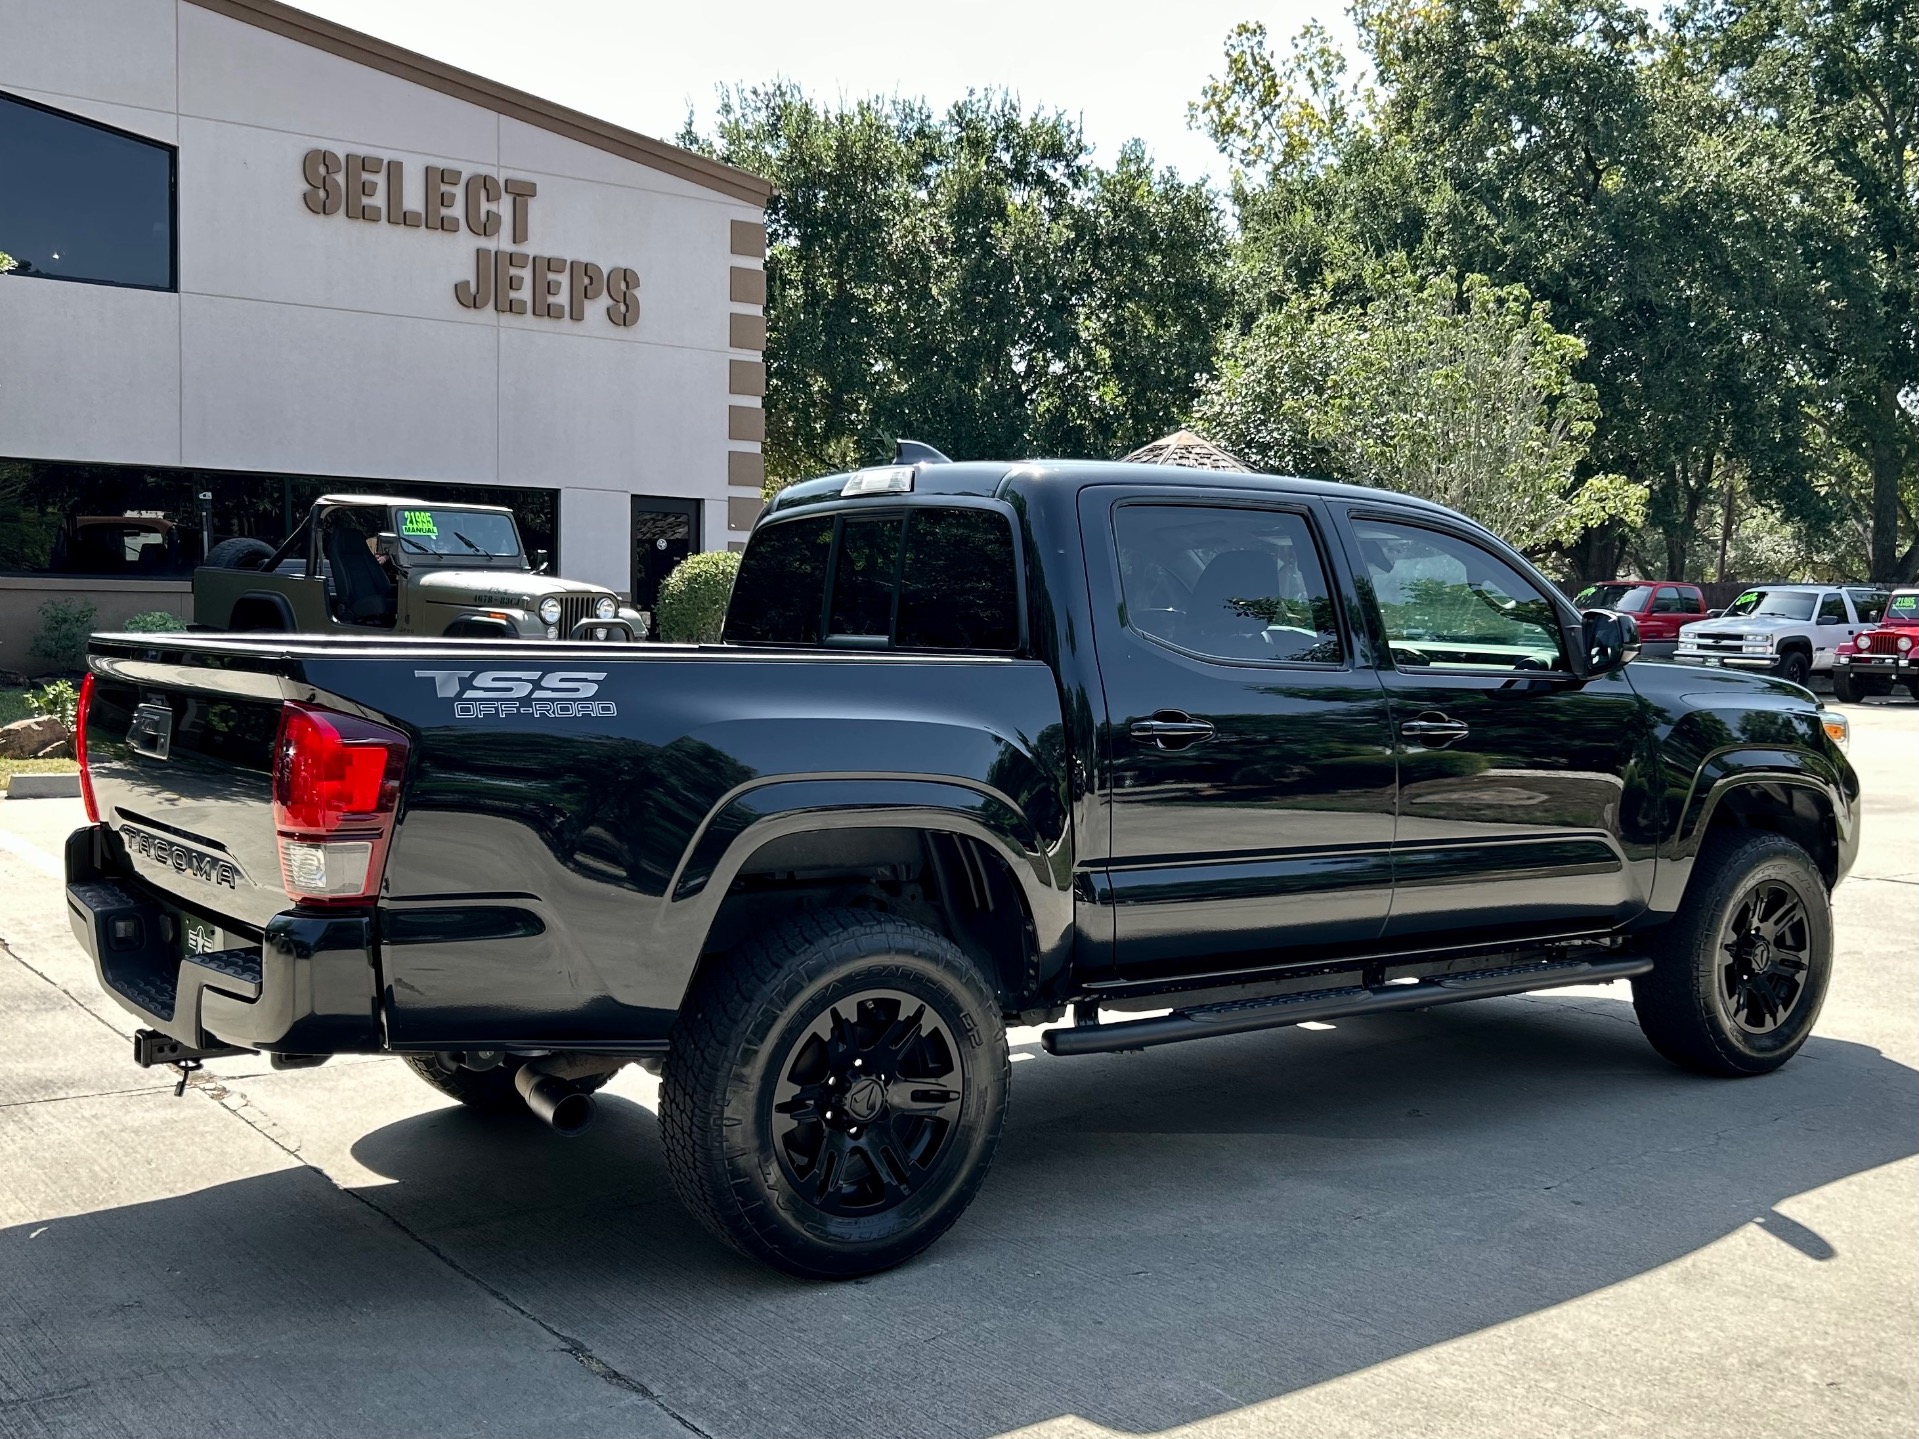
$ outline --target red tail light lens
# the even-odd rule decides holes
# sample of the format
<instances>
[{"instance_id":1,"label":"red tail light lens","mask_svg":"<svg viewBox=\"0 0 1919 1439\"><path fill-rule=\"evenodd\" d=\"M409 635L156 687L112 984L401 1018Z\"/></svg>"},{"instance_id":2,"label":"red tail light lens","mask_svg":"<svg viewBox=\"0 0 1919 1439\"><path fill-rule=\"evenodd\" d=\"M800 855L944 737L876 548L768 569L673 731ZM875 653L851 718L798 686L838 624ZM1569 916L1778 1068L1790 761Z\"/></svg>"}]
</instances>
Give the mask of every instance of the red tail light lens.
<instances>
[{"instance_id":1,"label":"red tail light lens","mask_svg":"<svg viewBox=\"0 0 1919 1439\"><path fill-rule=\"evenodd\" d=\"M99 811L90 772L86 742L86 725L95 682L95 675L90 670L83 678L77 702L74 729L74 751L80 773L80 787L87 818L90 824L99 824Z\"/></svg>"},{"instance_id":2,"label":"red tail light lens","mask_svg":"<svg viewBox=\"0 0 1919 1439\"><path fill-rule=\"evenodd\" d=\"M315 903L360 903L377 896L397 809L400 785L409 745L402 733L360 718L290 702L284 705L274 755L273 804L284 887L292 898Z\"/></svg>"}]
</instances>

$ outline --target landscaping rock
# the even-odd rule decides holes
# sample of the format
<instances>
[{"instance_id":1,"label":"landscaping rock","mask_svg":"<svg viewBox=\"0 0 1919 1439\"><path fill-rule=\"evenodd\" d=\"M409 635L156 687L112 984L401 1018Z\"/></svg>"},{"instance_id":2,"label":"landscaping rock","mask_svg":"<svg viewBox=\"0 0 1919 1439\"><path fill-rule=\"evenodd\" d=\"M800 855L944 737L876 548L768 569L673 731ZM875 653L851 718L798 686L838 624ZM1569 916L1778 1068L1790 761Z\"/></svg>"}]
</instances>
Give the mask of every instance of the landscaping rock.
<instances>
[{"instance_id":1,"label":"landscaping rock","mask_svg":"<svg viewBox=\"0 0 1919 1439\"><path fill-rule=\"evenodd\" d=\"M37 716L20 720L0 727L0 758L19 758L33 756L48 746L69 737L65 726L56 718L49 716Z\"/></svg>"},{"instance_id":2,"label":"landscaping rock","mask_svg":"<svg viewBox=\"0 0 1919 1439\"><path fill-rule=\"evenodd\" d=\"M76 758L73 743L70 738L63 738L34 753L34 759L52 759L71 760Z\"/></svg>"}]
</instances>

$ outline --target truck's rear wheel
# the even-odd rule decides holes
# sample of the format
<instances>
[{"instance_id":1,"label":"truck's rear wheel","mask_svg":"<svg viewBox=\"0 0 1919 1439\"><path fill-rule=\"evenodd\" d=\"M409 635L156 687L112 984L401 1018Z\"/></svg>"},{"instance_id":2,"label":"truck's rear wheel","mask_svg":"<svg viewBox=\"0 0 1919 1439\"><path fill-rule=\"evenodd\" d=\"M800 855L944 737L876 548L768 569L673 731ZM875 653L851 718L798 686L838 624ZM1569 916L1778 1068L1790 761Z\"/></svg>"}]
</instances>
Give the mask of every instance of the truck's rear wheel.
<instances>
[{"instance_id":1,"label":"truck's rear wheel","mask_svg":"<svg viewBox=\"0 0 1919 1439\"><path fill-rule=\"evenodd\" d=\"M408 1067L431 1087L477 1112L496 1115L525 1114L529 1107L516 1088L514 1079L523 1062L508 1055L490 1069L472 1069L437 1054L408 1054L403 1057ZM592 1076L572 1083L582 1092L591 1093L602 1087L610 1076Z\"/></svg>"},{"instance_id":2,"label":"truck's rear wheel","mask_svg":"<svg viewBox=\"0 0 1919 1439\"><path fill-rule=\"evenodd\" d=\"M1701 1073L1727 1077L1761 1074L1782 1066L1806 1042L1818 1015L1831 973L1832 929L1829 898L1821 873L1801 847L1780 835L1737 832L1710 840L1697 859L1680 912L1656 935L1654 970L1633 980L1634 1006L1642 1028L1653 1047L1672 1062Z\"/></svg>"},{"instance_id":3,"label":"truck's rear wheel","mask_svg":"<svg viewBox=\"0 0 1919 1439\"><path fill-rule=\"evenodd\" d=\"M795 919L701 975L680 1012L662 1082L659 1119L670 1172L682 1200L709 1230L742 1253L804 1278L852 1277L893 1267L924 1250L957 1220L981 1185L997 1144L1007 1098L1009 1065L1003 1027L990 990L967 957L939 933L880 913L831 909Z\"/></svg>"}]
</instances>

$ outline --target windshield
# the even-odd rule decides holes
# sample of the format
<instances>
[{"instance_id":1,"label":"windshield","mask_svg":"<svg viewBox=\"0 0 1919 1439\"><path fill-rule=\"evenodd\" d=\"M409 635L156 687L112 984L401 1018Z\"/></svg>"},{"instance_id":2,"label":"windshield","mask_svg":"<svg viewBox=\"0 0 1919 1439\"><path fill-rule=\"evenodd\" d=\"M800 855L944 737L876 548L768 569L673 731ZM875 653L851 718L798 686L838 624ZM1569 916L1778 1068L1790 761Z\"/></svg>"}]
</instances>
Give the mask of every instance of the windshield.
<instances>
[{"instance_id":1,"label":"windshield","mask_svg":"<svg viewBox=\"0 0 1919 1439\"><path fill-rule=\"evenodd\" d=\"M1781 618L1798 621L1811 619L1817 596L1809 592L1771 591L1750 590L1739 595L1724 612L1724 618L1748 616Z\"/></svg>"},{"instance_id":2,"label":"windshield","mask_svg":"<svg viewBox=\"0 0 1919 1439\"><path fill-rule=\"evenodd\" d=\"M1887 603L1883 617L1884 623L1898 625L1919 625L1919 590L1895 592Z\"/></svg>"},{"instance_id":3,"label":"windshield","mask_svg":"<svg viewBox=\"0 0 1919 1439\"><path fill-rule=\"evenodd\" d=\"M514 520L507 514L447 508L395 508L393 526L403 554L420 556L519 557L521 549Z\"/></svg>"},{"instance_id":4,"label":"windshield","mask_svg":"<svg viewBox=\"0 0 1919 1439\"><path fill-rule=\"evenodd\" d=\"M1603 609L1631 613L1645 612L1654 592L1654 586L1625 583L1608 583L1590 586L1580 592L1575 601L1576 605L1582 609Z\"/></svg>"}]
</instances>

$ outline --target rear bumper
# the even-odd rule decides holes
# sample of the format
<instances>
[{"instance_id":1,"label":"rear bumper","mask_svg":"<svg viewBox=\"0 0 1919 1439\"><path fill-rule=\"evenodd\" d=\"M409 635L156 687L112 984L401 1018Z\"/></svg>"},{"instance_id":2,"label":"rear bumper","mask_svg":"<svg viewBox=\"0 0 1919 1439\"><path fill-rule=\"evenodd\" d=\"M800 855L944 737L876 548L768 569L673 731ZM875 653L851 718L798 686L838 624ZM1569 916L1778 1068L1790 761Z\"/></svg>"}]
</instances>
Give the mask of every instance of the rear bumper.
<instances>
[{"instance_id":1,"label":"rear bumper","mask_svg":"<svg viewBox=\"0 0 1919 1439\"><path fill-rule=\"evenodd\" d=\"M381 1048L372 919L369 915L287 912L274 916L258 943L201 954L183 954L182 922L191 913L113 866L99 825L75 830L65 847L69 920L76 940L92 959L101 990L146 1025L195 1050L225 1045L294 1053L372 1052Z\"/></svg>"}]
</instances>

